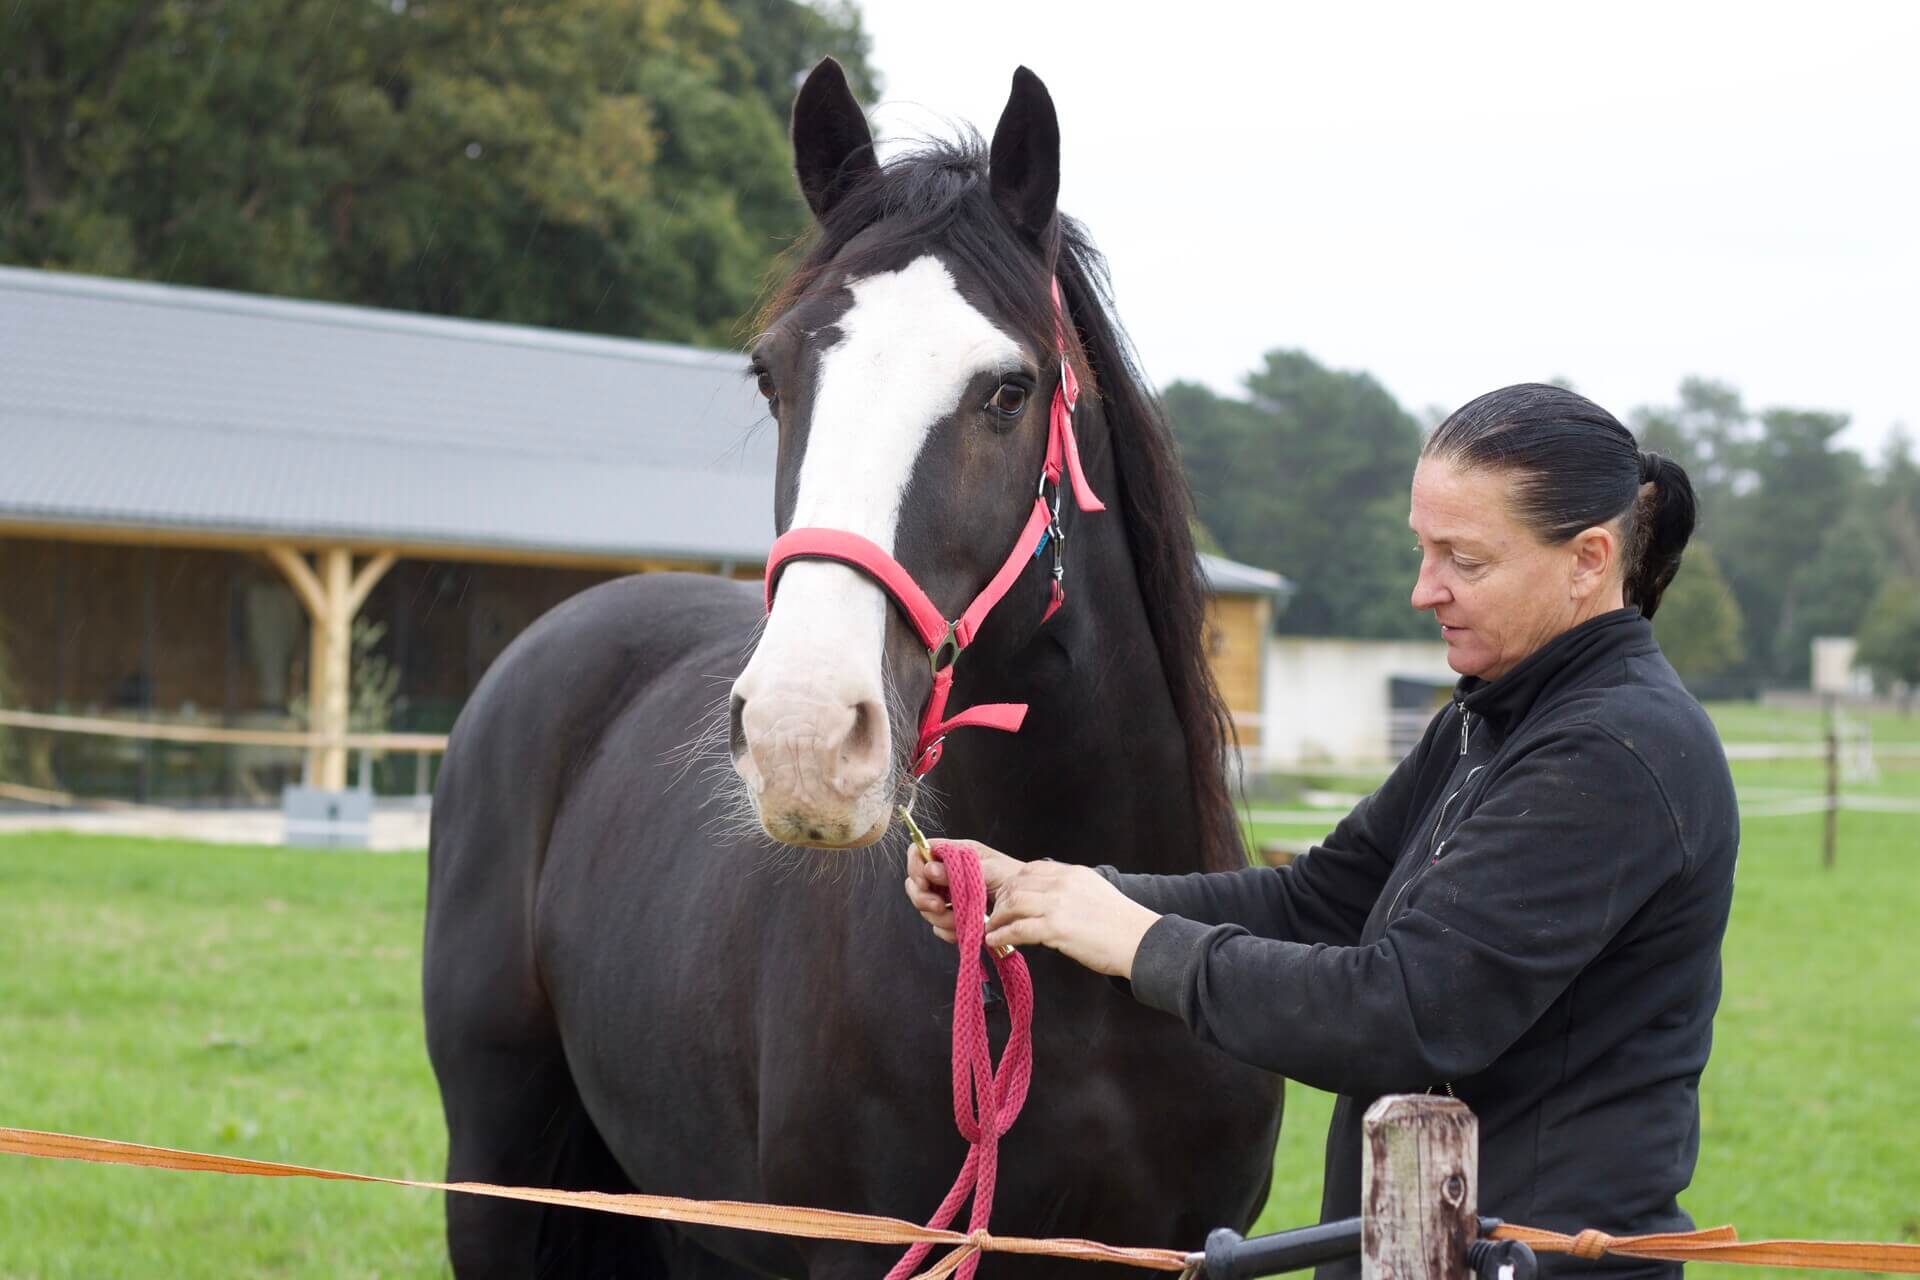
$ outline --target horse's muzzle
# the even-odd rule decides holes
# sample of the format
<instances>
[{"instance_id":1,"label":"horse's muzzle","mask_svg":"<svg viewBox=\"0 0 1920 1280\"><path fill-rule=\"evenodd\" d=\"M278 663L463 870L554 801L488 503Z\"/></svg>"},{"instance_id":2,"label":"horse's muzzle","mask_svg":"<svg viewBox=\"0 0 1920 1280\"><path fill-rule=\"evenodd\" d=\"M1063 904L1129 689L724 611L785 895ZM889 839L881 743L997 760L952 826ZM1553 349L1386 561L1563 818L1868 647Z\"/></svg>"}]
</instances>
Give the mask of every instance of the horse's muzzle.
<instances>
[{"instance_id":1,"label":"horse's muzzle","mask_svg":"<svg viewBox=\"0 0 1920 1280\"><path fill-rule=\"evenodd\" d=\"M788 844L827 848L863 847L878 841L889 825L893 787L889 728L883 705L876 698L849 703L800 691L775 688L756 695L737 691L733 700L731 740L734 767L752 795L761 824L771 838Z\"/></svg>"}]
</instances>

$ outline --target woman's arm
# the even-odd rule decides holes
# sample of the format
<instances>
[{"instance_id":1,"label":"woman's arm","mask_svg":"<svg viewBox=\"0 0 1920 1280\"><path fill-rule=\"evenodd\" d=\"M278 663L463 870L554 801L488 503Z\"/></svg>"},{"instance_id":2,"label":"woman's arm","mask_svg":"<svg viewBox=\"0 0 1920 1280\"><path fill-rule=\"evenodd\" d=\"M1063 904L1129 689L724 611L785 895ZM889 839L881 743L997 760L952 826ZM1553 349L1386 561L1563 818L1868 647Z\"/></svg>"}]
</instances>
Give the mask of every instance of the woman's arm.
<instances>
[{"instance_id":1,"label":"woman's arm","mask_svg":"<svg viewBox=\"0 0 1920 1280\"><path fill-rule=\"evenodd\" d=\"M1174 915L1208 925L1237 925L1257 937L1345 946L1357 941L1364 924L1403 847L1406 827L1417 804L1417 782L1438 725L1449 717L1445 712L1435 718L1422 742L1405 757L1380 787L1356 806L1323 841L1286 868L1257 867L1231 872L1165 876L1127 874L1103 867L1100 872L1130 898L1157 914Z\"/></svg>"},{"instance_id":2,"label":"woman's arm","mask_svg":"<svg viewBox=\"0 0 1920 1280\"><path fill-rule=\"evenodd\" d=\"M1599 727L1586 724L1557 735L1515 762L1448 841L1446 855L1417 874L1381 939L1367 946L1311 946L1251 936L1245 929L1164 916L1144 936L1130 968L1136 998L1181 1017L1196 1034L1242 1060L1334 1092L1369 1094L1424 1088L1476 1074L1511 1046L1651 897L1679 879L1688 859L1662 785L1640 758Z\"/></svg>"}]
</instances>

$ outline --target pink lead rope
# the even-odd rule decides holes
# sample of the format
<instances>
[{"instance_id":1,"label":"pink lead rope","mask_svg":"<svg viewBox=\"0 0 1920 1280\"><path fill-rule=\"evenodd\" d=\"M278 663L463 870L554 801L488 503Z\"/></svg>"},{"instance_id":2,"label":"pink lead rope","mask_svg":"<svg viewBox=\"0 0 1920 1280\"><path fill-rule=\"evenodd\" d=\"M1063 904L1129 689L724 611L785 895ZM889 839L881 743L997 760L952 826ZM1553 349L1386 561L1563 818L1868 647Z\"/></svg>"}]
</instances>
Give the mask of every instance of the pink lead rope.
<instances>
[{"instance_id":1,"label":"pink lead rope","mask_svg":"<svg viewBox=\"0 0 1920 1280\"><path fill-rule=\"evenodd\" d=\"M927 1225L934 1230L947 1230L962 1203L972 1196L969 1232L985 1232L990 1217L997 1173L998 1142L1017 1117L1028 1095L1032 1066L1031 1020L1034 992L1025 960L1017 952L991 953L1008 1006L1011 1028L998 1071L994 1070L986 1027L982 966L987 895L977 856L964 845L935 839L930 854L946 864L959 948L953 1016L952 1083L955 1125L971 1147L955 1183ZM915 1245L887 1274L886 1280L908 1280L933 1246L925 1242ZM981 1256L975 1252L958 1267L959 1280L973 1280Z\"/></svg>"}]
</instances>

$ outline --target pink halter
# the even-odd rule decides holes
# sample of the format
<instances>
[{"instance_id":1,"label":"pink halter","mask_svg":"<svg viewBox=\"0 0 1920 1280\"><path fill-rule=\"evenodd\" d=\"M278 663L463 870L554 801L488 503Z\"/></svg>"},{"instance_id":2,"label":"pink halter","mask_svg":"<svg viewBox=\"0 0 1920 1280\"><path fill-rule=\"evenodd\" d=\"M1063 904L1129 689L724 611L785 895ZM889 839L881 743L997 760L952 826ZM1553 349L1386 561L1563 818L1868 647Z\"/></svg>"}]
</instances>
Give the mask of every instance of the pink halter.
<instances>
[{"instance_id":1,"label":"pink halter","mask_svg":"<svg viewBox=\"0 0 1920 1280\"><path fill-rule=\"evenodd\" d=\"M1061 374L1051 405L1047 451L1032 512L1000 570L957 619L950 622L909 574L888 552L864 537L840 529L796 528L779 537L771 548L765 574L766 608L771 611L778 574L794 559L827 559L858 569L874 580L899 606L928 650L934 683L923 708L911 773L921 778L940 761L945 737L953 728L984 727L1013 733L1021 727L1028 707L1024 704L980 704L946 716L956 658L975 640L989 613L1003 599L1030 560L1051 544L1053 551L1051 601L1042 619L1043 623L1064 604L1063 530L1059 520L1062 475L1069 480L1077 507L1085 513L1105 510L1084 476L1072 424L1079 387L1067 355L1061 292L1056 278L1052 285Z\"/></svg>"}]
</instances>

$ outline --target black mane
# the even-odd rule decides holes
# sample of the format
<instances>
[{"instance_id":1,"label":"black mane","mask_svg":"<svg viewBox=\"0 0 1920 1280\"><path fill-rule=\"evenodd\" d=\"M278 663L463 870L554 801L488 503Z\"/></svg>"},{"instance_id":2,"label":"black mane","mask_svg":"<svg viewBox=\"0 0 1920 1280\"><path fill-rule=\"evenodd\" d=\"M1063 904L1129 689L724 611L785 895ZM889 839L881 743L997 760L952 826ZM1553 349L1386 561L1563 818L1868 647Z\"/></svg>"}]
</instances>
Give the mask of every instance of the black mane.
<instances>
[{"instance_id":1,"label":"black mane","mask_svg":"<svg viewBox=\"0 0 1920 1280\"><path fill-rule=\"evenodd\" d=\"M930 141L892 160L847 191L797 251L799 261L761 311L762 326L785 311L829 270L855 276L896 267L908 258L937 250L958 259L983 286L995 311L1042 352L1055 345L1050 276L1059 278L1073 326L1069 355L1081 375L1085 393L1100 397L1111 434L1120 486L1119 503L1153 637L1184 735L1198 820L1201 865L1209 870L1244 867L1245 854L1228 785L1227 751L1234 732L1206 655L1204 636L1208 594L1191 533L1192 500L1161 403L1140 372L1129 341L1114 315L1105 261L1078 222L1059 214L1037 248L1010 224L989 191L987 147L969 130L954 141ZM873 228L880 229L850 252L851 241Z\"/></svg>"}]
</instances>

